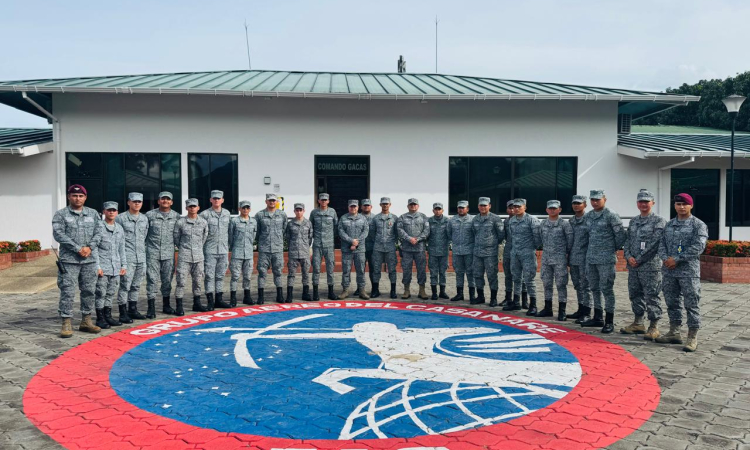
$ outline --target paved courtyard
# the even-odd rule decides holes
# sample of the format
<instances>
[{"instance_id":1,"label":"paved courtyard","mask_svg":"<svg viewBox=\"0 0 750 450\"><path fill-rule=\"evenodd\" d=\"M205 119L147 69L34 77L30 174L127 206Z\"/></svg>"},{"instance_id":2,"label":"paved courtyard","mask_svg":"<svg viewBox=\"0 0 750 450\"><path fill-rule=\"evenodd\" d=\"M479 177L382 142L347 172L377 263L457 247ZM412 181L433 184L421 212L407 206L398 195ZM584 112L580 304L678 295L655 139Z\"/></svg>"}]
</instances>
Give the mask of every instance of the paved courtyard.
<instances>
[{"instance_id":1,"label":"paved courtyard","mask_svg":"<svg viewBox=\"0 0 750 450\"><path fill-rule=\"evenodd\" d=\"M702 295L703 327L699 335L699 349L695 354L684 353L679 346L670 346L648 343L637 337L615 334L606 336L593 329L582 329L569 321L565 326L589 333L623 347L652 370L661 388L661 400L654 414L636 431L608 447L614 449L750 449L750 324L750 285L704 283ZM100 335L86 335L76 331L73 338L65 340L58 338L57 290L53 288L36 294L0 294L0 303L3 313L0 317L0 448L17 449L61 448L58 444L31 424L24 415L22 398L27 384L33 375L67 350L92 339L127 329L129 325L103 331ZM616 283L618 307L615 319L617 330L631 318L627 298L626 273L618 273ZM184 442L183 448L202 448L199 442ZM145 312L145 285L141 292L141 311ZM453 276L449 275L449 295L454 293ZM412 294L411 303L438 303L420 300ZM538 319L555 326L561 326L555 320ZM91 436L85 434L79 437L83 442ZM299 285L295 290L296 297L302 292ZM111 448L102 441L100 448ZM156 320L168 318L160 313ZM484 304L478 309L490 309ZM662 330L668 328L664 320ZM131 325L142 325L144 320ZM457 307L455 303L441 302ZM337 284L341 274L336 274Z\"/></svg>"}]
</instances>

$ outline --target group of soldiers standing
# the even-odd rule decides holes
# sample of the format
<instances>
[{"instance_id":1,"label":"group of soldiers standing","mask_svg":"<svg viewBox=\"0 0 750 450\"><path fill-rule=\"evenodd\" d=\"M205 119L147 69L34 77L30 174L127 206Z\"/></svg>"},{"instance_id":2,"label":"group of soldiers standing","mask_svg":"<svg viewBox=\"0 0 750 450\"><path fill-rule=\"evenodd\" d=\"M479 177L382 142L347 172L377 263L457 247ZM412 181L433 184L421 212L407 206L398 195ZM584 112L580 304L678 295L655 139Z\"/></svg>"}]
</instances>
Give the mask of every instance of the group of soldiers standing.
<instances>
[{"instance_id":1,"label":"group of soldiers standing","mask_svg":"<svg viewBox=\"0 0 750 450\"><path fill-rule=\"evenodd\" d=\"M457 291L450 301L463 301L466 283L470 305L486 303L485 286L489 286L489 306L515 312L526 308L526 316L553 317L553 289L558 289L558 321L573 318L584 327L602 327L602 333L613 333L615 302L614 287L616 252L623 246L629 272L628 285L635 322L621 329L622 334L640 334L657 342L681 344L682 298L687 312L689 332L684 349L695 351L700 320L699 256L707 241L707 226L691 214L693 199L686 193L674 197L677 217L668 222L650 211L655 201L651 193L642 189L637 198L639 213L626 231L619 216L607 208L604 190L590 191L591 211L586 212L587 198L578 194L572 197L573 218L562 220L559 200L547 201L548 218L541 220L526 213L526 200L518 198L506 202L506 220L491 212L490 198L478 198L479 215L468 215L468 201L458 201L456 216L444 216L442 203L434 203L431 218L420 212L418 198L408 199L408 212L398 217L390 212L391 202L387 196L380 199L381 213L373 214L371 200L348 200L348 213L339 218L329 204L329 194L319 193L317 206L306 220L304 203L295 203L293 219L278 209L276 194L266 194L266 207L250 218L251 202L239 202L239 215L233 218L223 206L223 191L211 191L211 207L200 213L198 199L186 199L186 217L172 210L172 193L160 192L158 208L141 215L143 195L135 192L128 195L128 211L118 215L118 203L104 202L102 214L84 206L87 194L84 186L74 185L68 189L69 206L58 211L53 218L54 237L60 244L58 285L61 291L59 313L63 320L61 337L72 336L71 316L76 284L80 288L82 320L78 330L96 333L105 328L156 316L156 293L162 294L162 313L184 316L183 299L188 273L192 278L193 311L200 312L236 306L240 279L242 283L243 305L264 304L267 270L272 270L277 303L292 303L294 282L298 268L302 277L302 301L318 301L321 270L325 267L328 299L346 299L350 294L352 264L356 273L356 292L361 299L380 298L381 269L386 266L390 283L390 298L397 299L397 251L401 256L403 299L411 298L412 267L416 267L419 299L447 299L446 274L451 254ZM334 294L334 242L337 235L341 242L342 269L341 294ZM663 284L671 331L661 337L657 325L661 315L659 294ZM505 299L497 303L499 247L505 241L502 262L505 275ZM536 291L537 251L540 247L544 307L538 311ZM568 273L578 296L578 311L566 313ZM138 312L137 299L144 274L147 280L147 315ZM254 244L257 238L257 299L251 297ZM285 241L287 245L287 291L284 297L282 275ZM231 273L229 302L224 301L224 278L228 267ZM171 283L176 271L175 309L170 305ZM115 294L120 314L116 320L110 313ZM366 293L365 270L368 264L371 292ZM425 291L429 263L431 296ZM96 313L96 324L91 321L92 305ZM650 322L647 330L644 324L646 314ZM312 270L312 293L308 283ZM201 302L205 288L206 307ZM175 271L175 246L178 253Z\"/></svg>"}]
</instances>

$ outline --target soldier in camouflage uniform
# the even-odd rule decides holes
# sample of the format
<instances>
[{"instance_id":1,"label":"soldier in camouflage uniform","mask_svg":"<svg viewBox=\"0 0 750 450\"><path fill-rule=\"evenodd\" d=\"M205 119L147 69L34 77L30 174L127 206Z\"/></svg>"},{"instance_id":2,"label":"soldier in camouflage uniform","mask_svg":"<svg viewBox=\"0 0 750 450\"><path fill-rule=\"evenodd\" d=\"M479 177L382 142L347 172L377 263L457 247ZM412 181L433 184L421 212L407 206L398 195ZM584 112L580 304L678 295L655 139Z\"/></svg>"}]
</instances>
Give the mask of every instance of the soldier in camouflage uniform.
<instances>
[{"instance_id":1,"label":"soldier in camouflage uniform","mask_svg":"<svg viewBox=\"0 0 750 450\"><path fill-rule=\"evenodd\" d=\"M373 284L373 263L372 258L374 246L374 236L371 236L368 232L368 236L365 244L366 246L366 261L369 279L372 287ZM375 216L372 212L372 204L370 199L363 199L361 202L361 209L360 213L368 222L368 228L372 221ZM358 296L358 291L353 294Z\"/></svg>"},{"instance_id":2,"label":"soldier in camouflage uniform","mask_svg":"<svg viewBox=\"0 0 750 450\"><path fill-rule=\"evenodd\" d=\"M473 273L477 290L477 296L472 304L480 304L485 302L484 291L484 275L487 274L487 279L491 292L490 307L497 307L498 275L498 258L499 246L505 238L504 225L502 219L495 214L490 212L491 206L489 197L480 197L478 203L480 214L475 216L472 221L474 236Z\"/></svg>"},{"instance_id":3,"label":"soldier in camouflage uniform","mask_svg":"<svg viewBox=\"0 0 750 450\"><path fill-rule=\"evenodd\" d=\"M434 203L433 208L434 215L428 219L430 229L430 233L427 243L429 259L430 280L432 293L431 300L437 300L438 298L447 299L451 298L446 293L446 274L448 266L449 241L448 234L448 218L443 215L443 203ZM438 295L437 288L439 283L440 291Z\"/></svg>"},{"instance_id":4,"label":"soldier in camouflage uniform","mask_svg":"<svg viewBox=\"0 0 750 450\"><path fill-rule=\"evenodd\" d=\"M118 212L118 206L116 202L108 201L103 204L104 221L99 221L101 239L94 253L97 269L97 275L95 303L96 313L96 326L105 329L122 324L111 316L112 301L115 296L120 280L120 276L126 275L127 261L124 240L124 231L120 225L115 222Z\"/></svg>"},{"instance_id":5,"label":"soldier in camouflage uniform","mask_svg":"<svg viewBox=\"0 0 750 450\"><path fill-rule=\"evenodd\" d=\"M663 290L667 306L667 311L670 322L670 329L667 334L654 339L660 343L682 344L681 326L682 322L682 298L684 298L684 307L687 315L688 333L683 349L693 353L697 348L697 334L701 323L700 306L700 256L705 249L708 237L707 225L692 214L693 198L684 192L674 197L674 207L678 216L667 222L659 248L659 257L662 262Z\"/></svg>"},{"instance_id":6,"label":"soldier in camouflage uniform","mask_svg":"<svg viewBox=\"0 0 750 450\"><path fill-rule=\"evenodd\" d=\"M404 291L401 299L407 299L411 297L410 290L410 284L412 276L412 266L416 264L419 289L418 298L428 299L425 288L426 278L426 266L425 243L430 233L428 218L422 213L418 212L420 202L415 198L409 198L408 203L408 212L400 216L397 225L400 241L402 276Z\"/></svg>"},{"instance_id":7,"label":"soldier in camouflage uniform","mask_svg":"<svg viewBox=\"0 0 750 450\"><path fill-rule=\"evenodd\" d=\"M125 244L127 256L127 273L122 277L118 297L118 304L120 308L120 323L130 323L129 319L142 320L146 318L137 310L137 304L140 288L146 270L146 247L145 243L149 227L149 223L147 217L139 212L142 206L143 197L141 193L131 192L128 196L128 211L118 215L115 221L123 227L125 234ZM127 303L127 310L123 307Z\"/></svg>"},{"instance_id":8,"label":"soldier in camouflage uniform","mask_svg":"<svg viewBox=\"0 0 750 450\"><path fill-rule=\"evenodd\" d=\"M661 241L666 223L665 219L656 215L651 211L654 203L654 195L644 188L637 194L637 206L641 214L631 220L627 232L627 239L624 249L624 256L627 262L628 276L628 288L631 305L635 317L633 323L619 330L624 334L645 334L644 339L653 340L659 337L658 323L662 314L659 296L662 282L661 269L662 262L657 258L658 248ZM644 324L644 316L647 312L650 323L647 331Z\"/></svg>"},{"instance_id":9,"label":"soldier in camouflage uniform","mask_svg":"<svg viewBox=\"0 0 750 450\"><path fill-rule=\"evenodd\" d=\"M627 237L620 216L605 207L606 197L603 190L591 190L589 196L593 210L585 214L585 220L589 233L589 245L586 258L587 267L586 276L592 292L594 308L594 317L580 324L584 327L594 327L603 326L601 332L607 334L614 332L613 324L615 305L614 283L617 257L616 253L623 245ZM604 312L602 305L602 294L605 298ZM602 318L605 310L607 316L603 322Z\"/></svg>"},{"instance_id":10,"label":"soldier in camouflage uniform","mask_svg":"<svg viewBox=\"0 0 750 450\"><path fill-rule=\"evenodd\" d=\"M230 212L222 207L224 200L222 190L212 190L210 200L212 207L200 213L201 217L209 224L209 234L204 246L205 262L205 286L207 301L207 310L212 312L215 308L230 308L229 304L223 301L223 281L228 268L228 256L229 250L228 233L231 216Z\"/></svg>"},{"instance_id":11,"label":"soldier in camouflage uniform","mask_svg":"<svg viewBox=\"0 0 750 450\"><path fill-rule=\"evenodd\" d=\"M325 259L328 293L328 299L333 300L338 299L333 290L335 262L334 251L335 235L338 231L338 216L334 209L329 207L329 194L325 193L320 193L318 197L319 208L315 208L310 215L310 220L313 226L313 248L312 265L313 301L319 301L319 293L318 288L320 276L321 262Z\"/></svg>"},{"instance_id":12,"label":"soldier in camouflage uniform","mask_svg":"<svg viewBox=\"0 0 750 450\"><path fill-rule=\"evenodd\" d=\"M506 202L506 211L508 218L504 219L505 241L503 246L502 259L502 264L504 276L505 288L505 299L498 305L504 307L512 301L513 290L512 263L511 252L512 254L512 245L510 237L510 228L508 225L509 219L515 215L515 208L513 199ZM525 282L522 285L522 309L528 309L528 297Z\"/></svg>"},{"instance_id":13,"label":"soldier in camouflage uniform","mask_svg":"<svg viewBox=\"0 0 750 450\"><path fill-rule=\"evenodd\" d=\"M348 205L349 212L340 219L338 223L338 231L341 242L342 264L342 292L337 299L346 299L349 295L350 278L352 262L354 262L356 272L359 297L363 299L367 299L371 298L366 294L364 273L365 267L365 253L366 239L369 233L369 225L367 220L362 215L358 214L358 200L349 200Z\"/></svg>"},{"instance_id":14,"label":"soldier in camouflage uniform","mask_svg":"<svg viewBox=\"0 0 750 450\"><path fill-rule=\"evenodd\" d=\"M206 308L202 306L201 301L202 288L204 281L204 246L208 236L208 222L198 215L199 203L196 198L188 198L186 202L187 216L179 219L174 229L174 241L178 249L178 256L176 276L176 288L175 292L176 302L175 316L184 316L183 299L187 275L190 274L192 281L193 303L192 310L196 312L207 312Z\"/></svg>"},{"instance_id":15,"label":"soldier in camouflage uniform","mask_svg":"<svg viewBox=\"0 0 750 450\"><path fill-rule=\"evenodd\" d=\"M234 307L237 303L237 294L238 282L242 277L243 299L243 304L250 305L254 304L251 294L251 280L254 262L254 243L257 231L257 223L254 217L250 217L251 201L239 201L240 215L231 219L229 225L228 242L231 254L230 269L231 273L230 290L230 306Z\"/></svg>"},{"instance_id":16,"label":"soldier in camouflage uniform","mask_svg":"<svg viewBox=\"0 0 750 450\"><path fill-rule=\"evenodd\" d=\"M176 211L172 210L173 196L169 191L159 192L159 207L145 214L149 222L149 229L146 240L147 268L146 276L147 280L147 295L148 303L147 318L156 318L155 301L157 293L157 286L159 283L163 301L163 314L175 314L170 304L171 287L174 274L175 248L173 237L175 225L180 216Z\"/></svg>"},{"instance_id":17,"label":"soldier in camouflage uniform","mask_svg":"<svg viewBox=\"0 0 750 450\"><path fill-rule=\"evenodd\" d=\"M394 299L397 298L396 290L397 274L396 268L397 260L396 250L397 228L397 216L389 212L391 202L389 197L382 197L380 201L381 213L377 214L370 222L370 229L368 235L368 241L372 236L373 244L373 251L371 271L373 276L371 296L369 297L376 298L380 296L379 285L382 266L384 262L387 264L388 273L391 287L390 298Z\"/></svg>"},{"instance_id":18,"label":"soldier in camouflage uniform","mask_svg":"<svg viewBox=\"0 0 750 450\"><path fill-rule=\"evenodd\" d=\"M574 216L569 219L574 235L573 244L569 258L570 274L573 285L577 295L578 309L575 313L568 315L568 318L576 319L574 322L579 324L583 321L590 320L591 306L591 294L586 276L586 255L588 248L588 229L586 225L584 216L587 203L587 197L582 195L574 195L572 198L572 208L574 212Z\"/></svg>"},{"instance_id":19,"label":"soldier in camouflage uniform","mask_svg":"<svg viewBox=\"0 0 750 450\"><path fill-rule=\"evenodd\" d=\"M295 203L294 208L295 218L290 221L287 227L286 234L288 245L288 266L287 295L286 302L291 304L293 295L293 287L297 268L300 267L302 277L303 291L301 299L305 301L310 301L309 286L310 258L310 249L313 236L312 223L304 217L305 207L304 203Z\"/></svg>"},{"instance_id":20,"label":"soldier in camouflage uniform","mask_svg":"<svg viewBox=\"0 0 750 450\"><path fill-rule=\"evenodd\" d=\"M508 222L510 230L509 235L511 239L511 269L514 291L512 301L502 309L506 311L514 311L522 309L520 298L522 287L525 283L529 296L529 308L526 315L533 316L537 313L536 302L536 288L535 279L537 271L537 263L536 250L541 245L540 226L540 220L526 213L526 199L518 198L513 201L516 214Z\"/></svg>"},{"instance_id":21,"label":"soldier in camouflage uniform","mask_svg":"<svg viewBox=\"0 0 750 450\"><path fill-rule=\"evenodd\" d=\"M101 229L98 225L100 218L96 210L84 206L87 195L85 188L79 185L71 185L67 192L68 206L57 211L52 219L53 237L59 244L59 258L63 272L58 272L57 283L60 293L58 313L62 320L61 337L66 338L71 337L73 333L71 321L76 288L80 288L82 320L78 331L97 333L102 330L91 321L91 312L94 306L94 296L97 279L95 258L93 254L101 239Z\"/></svg>"},{"instance_id":22,"label":"soldier in camouflage uniform","mask_svg":"<svg viewBox=\"0 0 750 450\"><path fill-rule=\"evenodd\" d=\"M255 217L258 228L258 300L260 305L264 300L265 279L270 266L274 276L274 284L276 288L276 303L284 303L282 274L284 255L284 238L288 224L288 218L285 212L276 209L278 199L275 194L266 194L266 202L267 208L257 213Z\"/></svg>"},{"instance_id":23,"label":"soldier in camouflage uniform","mask_svg":"<svg viewBox=\"0 0 750 450\"><path fill-rule=\"evenodd\" d=\"M457 210L458 214L451 217L448 225L448 237L451 242L451 246L452 264L454 269L456 280L457 293L450 301L464 301L464 275L469 288L470 303L475 300L475 282L473 274L474 232L472 225L473 216L468 214L468 201L462 200L457 202Z\"/></svg>"},{"instance_id":24,"label":"soldier in camouflage uniform","mask_svg":"<svg viewBox=\"0 0 750 450\"><path fill-rule=\"evenodd\" d=\"M541 265L541 277L544 288L545 300L544 309L536 314L536 317L550 317L554 314L552 308L553 298L553 286L557 288L558 296L558 321L566 321L568 270L568 257L572 248L574 235L570 222L559 218L561 207L559 200L549 200L546 209L549 218L543 220L540 227L540 231L543 251Z\"/></svg>"}]
</instances>

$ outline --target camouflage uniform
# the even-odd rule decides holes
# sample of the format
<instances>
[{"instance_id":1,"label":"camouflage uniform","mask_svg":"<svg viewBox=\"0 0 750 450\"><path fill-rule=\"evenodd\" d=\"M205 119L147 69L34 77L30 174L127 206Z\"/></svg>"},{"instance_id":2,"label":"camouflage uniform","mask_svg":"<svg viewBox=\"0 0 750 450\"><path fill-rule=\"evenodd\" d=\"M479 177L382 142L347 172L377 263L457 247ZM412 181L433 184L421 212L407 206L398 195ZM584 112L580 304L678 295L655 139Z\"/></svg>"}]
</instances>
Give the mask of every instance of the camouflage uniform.
<instances>
[{"instance_id":1,"label":"camouflage uniform","mask_svg":"<svg viewBox=\"0 0 750 450\"><path fill-rule=\"evenodd\" d=\"M205 288L206 294L218 294L223 293L223 281L228 268L228 257L229 249L228 236L229 224L231 217L230 212L222 207L218 212L212 208L203 211L199 214L208 224L208 237L204 245L204 252Z\"/></svg>"},{"instance_id":2,"label":"camouflage uniform","mask_svg":"<svg viewBox=\"0 0 750 450\"><path fill-rule=\"evenodd\" d=\"M81 314L90 315L94 305L97 276L96 272L97 266L94 253L101 239L101 229L98 225L100 214L92 208L85 207L80 211L73 211L69 206L57 211L52 219L53 237L60 244L59 251L59 258L66 272L65 275L58 272L57 283L60 293L58 314L62 318L71 318L73 313L73 304L75 297L76 288L80 288L81 306ZM89 247L93 253L89 257L83 258L77 253L84 247Z\"/></svg>"},{"instance_id":3,"label":"camouflage uniform","mask_svg":"<svg viewBox=\"0 0 750 450\"><path fill-rule=\"evenodd\" d=\"M498 289L498 258L499 246L505 238L504 226L503 221L499 216L490 212L485 217L481 214L474 216L472 223L474 238L473 273L476 288L481 291L484 287L484 275L487 274L487 280L491 290L495 293Z\"/></svg>"},{"instance_id":4,"label":"camouflage uniform","mask_svg":"<svg viewBox=\"0 0 750 450\"><path fill-rule=\"evenodd\" d=\"M288 246L288 269L287 286L290 287L294 285L297 268L301 267L302 281L303 286L309 286L310 258L310 248L313 237L312 223L308 219L304 218L298 222L295 217L289 221L286 231Z\"/></svg>"},{"instance_id":5,"label":"camouflage uniform","mask_svg":"<svg viewBox=\"0 0 750 450\"><path fill-rule=\"evenodd\" d=\"M446 273L448 266L449 240L448 233L448 225L449 219L444 215L439 217L433 216L428 219L430 232L427 242L427 249L429 257L430 283L433 287L439 284L443 288L446 284Z\"/></svg>"},{"instance_id":6,"label":"camouflage uniform","mask_svg":"<svg viewBox=\"0 0 750 450\"><path fill-rule=\"evenodd\" d=\"M102 270L103 274L96 282L96 286L95 307L97 310L112 306L112 301L115 295L120 279L120 271L127 268L127 259L124 240L124 231L118 223L111 225L102 220L99 223L101 238L99 244L94 253L97 270Z\"/></svg>"},{"instance_id":7,"label":"camouflage uniform","mask_svg":"<svg viewBox=\"0 0 750 450\"><path fill-rule=\"evenodd\" d=\"M541 265L541 277L544 289L545 302L552 301L553 295L553 284L557 289L559 303L567 303L568 263L568 256L572 248L574 235L571 225L568 221L559 218L554 221L547 219L543 220L540 227L540 231L543 251Z\"/></svg>"},{"instance_id":8,"label":"camouflage uniform","mask_svg":"<svg viewBox=\"0 0 750 450\"><path fill-rule=\"evenodd\" d=\"M633 267L627 264L628 276L628 290L632 309L636 317L643 317L647 312L649 320L660 320L662 313L659 296L661 290L662 280L661 270L662 263L657 257L658 250L667 220L651 212L647 217L638 216L630 220L627 232L627 241L624 247L624 256L626 261L633 256L636 260L638 267Z\"/></svg>"},{"instance_id":9,"label":"camouflage uniform","mask_svg":"<svg viewBox=\"0 0 750 450\"><path fill-rule=\"evenodd\" d=\"M467 214L462 217L458 215L452 216L449 221L448 232L448 236L451 242L452 264L454 269L456 280L456 285L458 289L464 288L464 275L470 288L475 288L475 282L473 272L474 232L472 225L472 221L474 216Z\"/></svg>"},{"instance_id":10,"label":"camouflage uniform","mask_svg":"<svg viewBox=\"0 0 750 450\"><path fill-rule=\"evenodd\" d=\"M178 300L183 298L187 275L190 274L192 281L192 290L194 297L202 296L202 289L204 278L204 246L208 236L208 222L198 215L194 220L187 217L181 217L177 222L174 229L174 241L178 248L178 255L176 275L176 285L175 296Z\"/></svg>"},{"instance_id":11,"label":"camouflage uniform","mask_svg":"<svg viewBox=\"0 0 750 450\"><path fill-rule=\"evenodd\" d=\"M504 280L506 293L510 293L512 296L513 288L512 265L512 243L510 237L510 230L509 223L510 217L503 219L505 238L502 255L502 264L504 276ZM522 293L526 293L527 291L525 283L522 283Z\"/></svg>"},{"instance_id":12,"label":"camouflage uniform","mask_svg":"<svg viewBox=\"0 0 750 450\"><path fill-rule=\"evenodd\" d=\"M258 228L258 289L264 289L266 277L269 267L272 269L276 288L282 288L283 283L282 276L284 254L284 238L288 224L288 218L285 212L276 209L272 214L265 209L256 214L255 218Z\"/></svg>"},{"instance_id":13,"label":"camouflage uniform","mask_svg":"<svg viewBox=\"0 0 750 450\"><path fill-rule=\"evenodd\" d=\"M157 208L145 214L149 224L149 228L146 240L147 268L146 274L147 282L147 299L155 299L157 295L157 285L160 285L160 290L163 298L169 298L171 294L171 286L174 274L175 264L175 246L173 238L175 225L180 216L174 209L164 214Z\"/></svg>"},{"instance_id":14,"label":"camouflage uniform","mask_svg":"<svg viewBox=\"0 0 750 450\"><path fill-rule=\"evenodd\" d=\"M601 211L591 210L584 215L586 225L589 231L589 244L586 257L587 268L586 275L592 293L594 309L602 310L602 294L605 298L604 311L613 315L615 308L615 296L614 292L615 268L617 257L616 253L623 245L627 237L620 216L605 207Z\"/></svg>"},{"instance_id":15,"label":"camouflage uniform","mask_svg":"<svg viewBox=\"0 0 750 450\"><path fill-rule=\"evenodd\" d=\"M368 236L365 243L366 247L366 261L368 268L368 274L371 284L373 284L374 271L373 270L374 239L374 236L371 236L368 231ZM371 225L375 215L370 212L366 214L364 213L359 213L367 220L368 224L368 230L370 225ZM365 203L370 201L369 199L365 199L362 201L362 205L369 204L371 207L371 203Z\"/></svg>"},{"instance_id":16,"label":"camouflage uniform","mask_svg":"<svg viewBox=\"0 0 750 450\"><path fill-rule=\"evenodd\" d=\"M255 217L249 217L245 219L238 215L230 220L228 236L228 242L231 254L230 272L231 270L230 291L235 293L238 288L238 282L242 277L242 290L251 290L251 279L254 262L254 243L257 232L257 223Z\"/></svg>"},{"instance_id":17,"label":"camouflage uniform","mask_svg":"<svg viewBox=\"0 0 750 450\"><path fill-rule=\"evenodd\" d=\"M133 215L126 211L116 217L115 221L122 226L124 230L127 259L127 271L125 275L121 277L120 289L118 295L118 303L122 305L128 302L137 303L141 283L145 274L146 264L146 248L145 243L149 227L149 221L144 214Z\"/></svg>"},{"instance_id":18,"label":"camouflage uniform","mask_svg":"<svg viewBox=\"0 0 750 450\"><path fill-rule=\"evenodd\" d=\"M425 242L429 236L430 232L430 227L426 215L417 211L413 213L409 212L402 214L397 222L397 227L400 240L401 255L402 281L404 286L408 286L412 278L412 266L416 264L417 272L417 280L420 287L426 283L426 267ZM413 237L417 239L417 244L412 244L408 240Z\"/></svg>"},{"instance_id":19,"label":"camouflage uniform","mask_svg":"<svg viewBox=\"0 0 750 450\"><path fill-rule=\"evenodd\" d=\"M578 305L592 308L591 293L586 275L586 256L589 241L588 232L584 216L578 217L573 216L569 220L574 236L569 258L571 279L577 295Z\"/></svg>"},{"instance_id":20,"label":"camouflage uniform","mask_svg":"<svg viewBox=\"0 0 750 450\"><path fill-rule=\"evenodd\" d=\"M338 221L338 231L342 244L341 248L342 258L342 286L346 291L350 284L350 277L352 262L353 260L357 276L357 285L361 293L364 292L365 286L364 270L365 270L366 239L369 233L369 225L367 219L360 214L354 215L348 212ZM358 240L359 244L353 252L350 248L354 239Z\"/></svg>"},{"instance_id":21,"label":"camouflage uniform","mask_svg":"<svg viewBox=\"0 0 750 450\"><path fill-rule=\"evenodd\" d=\"M700 309L699 305L701 288L700 279L700 256L704 251L708 237L707 225L693 215L683 221L675 217L666 224L659 248L659 260L664 261L671 257L678 263L674 269L669 269L665 266L662 267L663 283L663 290L667 306L667 313L671 324L675 324L679 327L682 323L682 298L684 298L684 306L687 316L687 324L690 329L699 329L701 324Z\"/></svg>"},{"instance_id":22,"label":"camouflage uniform","mask_svg":"<svg viewBox=\"0 0 750 450\"><path fill-rule=\"evenodd\" d=\"M372 282L375 287L380 282L382 265L384 261L386 262L390 283L394 285L397 281L397 271L396 266L397 262L396 247L398 217L389 212L388 214L379 213L371 220L368 236L368 240L372 235L373 243L373 261L371 269L373 278Z\"/></svg>"},{"instance_id":23,"label":"camouflage uniform","mask_svg":"<svg viewBox=\"0 0 750 450\"><path fill-rule=\"evenodd\" d=\"M517 215L510 218L508 222L510 230L509 234L511 242L511 270L513 281L514 296L521 296L522 284L526 285L529 297L536 298L536 288L535 279L537 271L537 264L536 249L541 245L540 226L540 220L524 212L522 216Z\"/></svg>"},{"instance_id":24,"label":"camouflage uniform","mask_svg":"<svg viewBox=\"0 0 750 450\"><path fill-rule=\"evenodd\" d=\"M320 279L320 272L322 260L325 260L327 280L327 285L331 287L334 283L335 256L334 255L334 238L338 228L338 216L334 209L329 207L325 210L317 208L312 211L309 219L313 227L312 284L318 286Z\"/></svg>"}]
</instances>

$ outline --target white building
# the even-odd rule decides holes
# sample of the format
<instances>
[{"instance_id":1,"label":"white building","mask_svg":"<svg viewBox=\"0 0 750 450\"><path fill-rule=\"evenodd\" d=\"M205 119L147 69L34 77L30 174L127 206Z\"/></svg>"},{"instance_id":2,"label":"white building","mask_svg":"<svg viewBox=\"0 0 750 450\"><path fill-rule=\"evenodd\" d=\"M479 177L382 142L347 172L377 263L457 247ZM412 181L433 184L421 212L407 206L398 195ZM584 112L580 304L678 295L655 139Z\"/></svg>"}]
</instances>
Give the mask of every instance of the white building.
<instances>
[{"instance_id":1,"label":"white building","mask_svg":"<svg viewBox=\"0 0 750 450\"><path fill-rule=\"evenodd\" d=\"M224 189L227 208L236 211L238 199L251 199L254 212L264 207L264 193L274 192L281 196L290 215L293 202L305 202L309 215L318 192L330 192L333 206L343 214L346 199L389 196L396 214L406 211L407 197L417 197L428 216L433 202L443 202L452 215L458 200L467 199L475 211L478 196L490 196L494 211L503 214L506 199L527 197L531 213L543 215L547 199L559 198L569 214L570 196L597 188L606 189L609 207L626 217L636 215L635 198L640 187L656 193L658 214L670 215L672 190L691 189L696 198L695 214L709 222L714 237L727 238L725 182L729 159L721 141L701 150L683 149L677 141L668 146L627 134L631 119L700 100L696 97L568 85L440 75L239 71L0 82L0 102L49 119L53 126L53 143L43 153L21 158L17 153L0 155L0 240L40 239L45 247L52 244L50 220L54 211L65 205L65 187L78 182L89 190L88 206L100 208L102 200L117 200L123 210L127 191L144 192L147 210L154 206L158 191L169 190L175 194L175 209L183 212L184 198L195 196L207 208L210 189ZM750 239L750 210L745 206L735 211L734 239ZM734 163L750 201L750 162L747 144Z\"/></svg>"}]
</instances>

